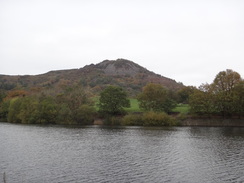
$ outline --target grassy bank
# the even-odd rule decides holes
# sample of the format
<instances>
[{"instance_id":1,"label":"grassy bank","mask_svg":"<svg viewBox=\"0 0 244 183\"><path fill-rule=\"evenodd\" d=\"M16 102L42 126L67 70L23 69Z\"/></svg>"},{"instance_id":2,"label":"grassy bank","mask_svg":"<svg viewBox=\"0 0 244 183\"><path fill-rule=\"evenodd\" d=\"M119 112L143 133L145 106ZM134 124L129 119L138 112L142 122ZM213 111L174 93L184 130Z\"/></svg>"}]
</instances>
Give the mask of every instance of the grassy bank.
<instances>
[{"instance_id":1,"label":"grassy bank","mask_svg":"<svg viewBox=\"0 0 244 183\"><path fill-rule=\"evenodd\" d=\"M139 112L143 112L144 111L139 108L139 104L138 100L134 98L129 98L131 106L129 108L125 108L125 111L129 113ZM177 113L187 114L189 111L189 105L187 104L178 104L173 110L173 112L179 112ZM97 111L99 109L97 105L99 102L99 97L94 97L93 99L95 103L95 107Z\"/></svg>"}]
</instances>

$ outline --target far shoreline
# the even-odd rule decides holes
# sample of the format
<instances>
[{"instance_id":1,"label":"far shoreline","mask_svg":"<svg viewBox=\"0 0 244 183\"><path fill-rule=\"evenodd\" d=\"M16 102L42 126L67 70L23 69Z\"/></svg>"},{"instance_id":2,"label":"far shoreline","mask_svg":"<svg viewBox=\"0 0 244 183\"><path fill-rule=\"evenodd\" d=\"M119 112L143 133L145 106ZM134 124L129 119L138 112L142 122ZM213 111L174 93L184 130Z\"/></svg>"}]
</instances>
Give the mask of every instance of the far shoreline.
<instances>
[{"instance_id":1,"label":"far shoreline","mask_svg":"<svg viewBox=\"0 0 244 183\"><path fill-rule=\"evenodd\" d=\"M210 118L204 117L187 117L178 121L178 125L172 126L150 126L136 125L138 127L185 127L239 127L243 128L244 126L244 119L242 118L216 118L208 117ZM76 127L95 126L111 126L109 127L118 126L124 127L129 126L127 127L134 126L135 128L135 125L107 125L104 124L102 119L95 119L93 123L93 124L88 125L76 124L56 124L52 123L48 124L36 123L13 123L5 121L0 121L0 123L12 124L19 125L19 124L24 125L29 125L52 126L59 126Z\"/></svg>"}]
</instances>

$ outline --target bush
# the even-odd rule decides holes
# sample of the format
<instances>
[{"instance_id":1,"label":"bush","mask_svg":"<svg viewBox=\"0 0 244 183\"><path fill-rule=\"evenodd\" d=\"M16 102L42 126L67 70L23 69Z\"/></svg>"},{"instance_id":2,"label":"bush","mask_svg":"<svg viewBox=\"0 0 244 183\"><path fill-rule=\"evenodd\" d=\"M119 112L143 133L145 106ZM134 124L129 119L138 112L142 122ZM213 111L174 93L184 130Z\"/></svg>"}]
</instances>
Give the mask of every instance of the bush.
<instances>
[{"instance_id":1,"label":"bush","mask_svg":"<svg viewBox=\"0 0 244 183\"><path fill-rule=\"evenodd\" d=\"M176 125L176 123L174 119L165 113L153 112L147 112L146 114L145 112L142 118L143 120L143 125L146 126L172 126Z\"/></svg>"},{"instance_id":2,"label":"bush","mask_svg":"<svg viewBox=\"0 0 244 183\"><path fill-rule=\"evenodd\" d=\"M8 122L16 123L20 123L21 121L20 116L19 118L19 114L21 110L20 105L21 107L21 100L19 98L15 98L11 100L10 103L8 113L8 117L7 115Z\"/></svg>"},{"instance_id":3,"label":"bush","mask_svg":"<svg viewBox=\"0 0 244 183\"><path fill-rule=\"evenodd\" d=\"M123 119L121 124L125 126L141 126L143 125L142 116L143 115L135 114L128 114L130 115L126 115Z\"/></svg>"},{"instance_id":4,"label":"bush","mask_svg":"<svg viewBox=\"0 0 244 183\"><path fill-rule=\"evenodd\" d=\"M72 113L70 109L67 104L60 104L59 106L57 120L56 119L58 125L59 124L72 124L70 125L74 124L74 121L72 119Z\"/></svg>"},{"instance_id":5,"label":"bush","mask_svg":"<svg viewBox=\"0 0 244 183\"><path fill-rule=\"evenodd\" d=\"M95 113L95 108L91 106L84 104L85 105L81 105L75 112L74 110L74 121L78 124L86 125L90 125L93 124L94 118L96 111Z\"/></svg>"},{"instance_id":6,"label":"bush","mask_svg":"<svg viewBox=\"0 0 244 183\"><path fill-rule=\"evenodd\" d=\"M124 117L121 122L122 125L133 126L173 126L177 124L176 120L172 117L162 112L147 112L142 115L138 114L131 114L124 116Z\"/></svg>"},{"instance_id":7,"label":"bush","mask_svg":"<svg viewBox=\"0 0 244 183\"><path fill-rule=\"evenodd\" d=\"M10 101L8 100L9 101L5 101L0 104L0 120L3 121L7 121L8 112L9 112Z\"/></svg>"}]
</instances>

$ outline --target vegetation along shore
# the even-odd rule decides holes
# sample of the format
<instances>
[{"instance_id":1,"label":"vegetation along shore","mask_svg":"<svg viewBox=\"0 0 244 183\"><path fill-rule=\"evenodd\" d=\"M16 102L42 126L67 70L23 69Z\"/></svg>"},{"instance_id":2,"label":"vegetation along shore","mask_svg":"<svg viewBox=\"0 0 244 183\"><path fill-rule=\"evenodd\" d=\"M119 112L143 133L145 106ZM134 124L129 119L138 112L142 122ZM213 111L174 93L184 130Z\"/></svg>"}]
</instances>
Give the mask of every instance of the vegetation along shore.
<instances>
[{"instance_id":1,"label":"vegetation along shore","mask_svg":"<svg viewBox=\"0 0 244 183\"><path fill-rule=\"evenodd\" d=\"M13 123L36 124L68 124L89 125L94 124L115 125L159 126L172 126L179 125L184 126L188 125L193 126L244 126L244 82L239 73L229 69L218 73L211 84L204 84L197 88L192 86L186 86L171 79L156 74L130 61L122 59L114 61L104 61L96 65L93 64L77 70L57 71L53 71L46 74L35 76L8 76L0 75L0 117L1 121Z\"/></svg>"}]
</instances>

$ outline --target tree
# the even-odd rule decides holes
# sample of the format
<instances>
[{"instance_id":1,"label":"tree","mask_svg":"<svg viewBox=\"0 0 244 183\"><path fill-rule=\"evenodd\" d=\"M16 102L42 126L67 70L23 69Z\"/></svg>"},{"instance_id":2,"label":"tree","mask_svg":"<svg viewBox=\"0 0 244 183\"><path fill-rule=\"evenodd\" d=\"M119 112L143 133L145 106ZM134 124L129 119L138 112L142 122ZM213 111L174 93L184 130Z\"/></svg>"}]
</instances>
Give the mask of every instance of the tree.
<instances>
[{"instance_id":1,"label":"tree","mask_svg":"<svg viewBox=\"0 0 244 183\"><path fill-rule=\"evenodd\" d=\"M56 96L56 102L59 104L67 104L70 110L73 111L77 109L82 105L86 104L91 105L93 104L91 100L89 98L87 94L83 89L81 86L78 85L72 88L68 88L62 93Z\"/></svg>"},{"instance_id":2,"label":"tree","mask_svg":"<svg viewBox=\"0 0 244 183\"><path fill-rule=\"evenodd\" d=\"M23 97L27 95L28 93L26 91L22 90L12 90L8 92L6 98L5 96L5 100L11 99L17 97Z\"/></svg>"},{"instance_id":3,"label":"tree","mask_svg":"<svg viewBox=\"0 0 244 183\"><path fill-rule=\"evenodd\" d=\"M5 100L7 101L3 101L0 105L0 120L3 121L7 121L8 113L9 112L10 100Z\"/></svg>"},{"instance_id":4,"label":"tree","mask_svg":"<svg viewBox=\"0 0 244 183\"><path fill-rule=\"evenodd\" d=\"M216 112L215 102L214 101L214 97L212 89L212 86L208 84L202 84L199 88L198 90L194 90L194 92L190 95L189 102L191 108L191 112L194 113L202 115L205 114L210 115Z\"/></svg>"},{"instance_id":5,"label":"tree","mask_svg":"<svg viewBox=\"0 0 244 183\"><path fill-rule=\"evenodd\" d=\"M85 105L81 105L75 112L77 113L73 116L73 119L75 123L85 125L89 125L93 124L94 118L96 112L94 107L92 106L91 106L84 104Z\"/></svg>"},{"instance_id":6,"label":"tree","mask_svg":"<svg viewBox=\"0 0 244 183\"><path fill-rule=\"evenodd\" d=\"M16 97L12 99L11 98L9 107L8 112L8 117L7 115L8 122L16 123L20 123L21 121L20 116L19 118L19 114L21 110L21 98L18 98Z\"/></svg>"},{"instance_id":7,"label":"tree","mask_svg":"<svg viewBox=\"0 0 244 183\"><path fill-rule=\"evenodd\" d=\"M71 88L70 87L65 89L64 92L56 96L56 103L60 106L58 111L59 113L59 117L63 118L69 123L87 124L91 124L92 121L93 123L93 119L95 112L95 108L93 107L94 103L88 96L88 95L80 85L76 85L75 87ZM63 119L62 119L58 121L63 121Z\"/></svg>"},{"instance_id":8,"label":"tree","mask_svg":"<svg viewBox=\"0 0 244 183\"><path fill-rule=\"evenodd\" d=\"M202 114L216 114L221 115L224 117L229 117L236 114L243 115L244 102L243 99L243 88L244 90L243 82L240 76L240 74L234 71L227 69L226 71L222 71L217 74L212 84L206 84L199 87L199 91L195 91L190 97L190 103L191 111L195 113Z\"/></svg>"},{"instance_id":9,"label":"tree","mask_svg":"<svg viewBox=\"0 0 244 183\"><path fill-rule=\"evenodd\" d=\"M3 100L6 96L6 92L0 89L0 106L1 104L3 101Z\"/></svg>"},{"instance_id":10,"label":"tree","mask_svg":"<svg viewBox=\"0 0 244 183\"><path fill-rule=\"evenodd\" d=\"M139 107L147 111L151 111L160 112L158 111L170 112L175 106L175 102L169 97L168 92L163 86L159 84L149 83L143 89L142 93L139 94L138 99L139 103Z\"/></svg>"},{"instance_id":11,"label":"tree","mask_svg":"<svg viewBox=\"0 0 244 183\"><path fill-rule=\"evenodd\" d=\"M20 111L18 115L18 116L21 121L21 123L36 123L35 115L37 112L37 107L39 103L38 99L34 97L24 97L19 99L21 102L20 107Z\"/></svg>"},{"instance_id":12,"label":"tree","mask_svg":"<svg viewBox=\"0 0 244 183\"><path fill-rule=\"evenodd\" d=\"M57 121L58 113L58 109L59 107L55 101L54 98L50 97L47 97L43 99L40 99L39 103L37 107L37 115L38 123L56 123Z\"/></svg>"},{"instance_id":13,"label":"tree","mask_svg":"<svg viewBox=\"0 0 244 183\"><path fill-rule=\"evenodd\" d=\"M234 95L233 91L234 87L240 83L241 81L241 79L240 74L232 70L228 69L226 71L222 71L217 74L212 85L214 89L214 92L216 101L215 105L217 106L220 113L224 116L231 116L234 112L234 110L235 106L233 105Z\"/></svg>"},{"instance_id":14,"label":"tree","mask_svg":"<svg viewBox=\"0 0 244 183\"><path fill-rule=\"evenodd\" d=\"M0 120L7 120L7 115L8 111L9 101L8 102L4 101L4 99L6 96L6 92L0 89Z\"/></svg>"},{"instance_id":15,"label":"tree","mask_svg":"<svg viewBox=\"0 0 244 183\"><path fill-rule=\"evenodd\" d=\"M233 101L234 111L237 115L242 116L244 116L244 80L240 82L234 87L233 92Z\"/></svg>"},{"instance_id":16,"label":"tree","mask_svg":"<svg viewBox=\"0 0 244 183\"><path fill-rule=\"evenodd\" d=\"M225 70L227 71L222 71L217 74L214 80L213 84L215 88L215 92L231 92L235 86L236 85L241 81L241 78L240 74L230 69Z\"/></svg>"},{"instance_id":17,"label":"tree","mask_svg":"<svg viewBox=\"0 0 244 183\"><path fill-rule=\"evenodd\" d=\"M98 104L100 112L111 115L115 115L124 113L124 107L130 107L130 102L127 98L127 95L125 91L120 87L116 86L109 86L103 90L100 94L99 104Z\"/></svg>"},{"instance_id":18,"label":"tree","mask_svg":"<svg viewBox=\"0 0 244 183\"><path fill-rule=\"evenodd\" d=\"M189 99L190 95L194 93L195 90L198 90L193 86L186 86L188 87L184 87L177 92L178 98L177 102L182 103L187 103L187 104L189 103Z\"/></svg>"}]
</instances>

